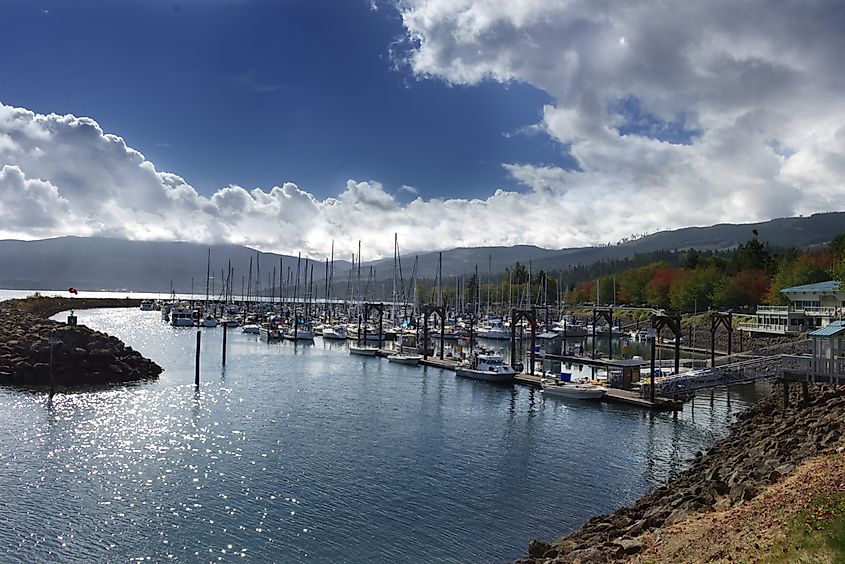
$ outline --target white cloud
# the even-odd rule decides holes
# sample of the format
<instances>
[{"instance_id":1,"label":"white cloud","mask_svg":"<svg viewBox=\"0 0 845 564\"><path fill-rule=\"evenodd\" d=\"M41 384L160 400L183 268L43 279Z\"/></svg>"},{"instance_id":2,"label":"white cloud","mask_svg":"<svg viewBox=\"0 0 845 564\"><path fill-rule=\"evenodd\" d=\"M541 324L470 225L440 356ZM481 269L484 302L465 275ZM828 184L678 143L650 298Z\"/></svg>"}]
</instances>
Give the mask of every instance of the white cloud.
<instances>
[{"instance_id":1,"label":"white cloud","mask_svg":"<svg viewBox=\"0 0 845 564\"><path fill-rule=\"evenodd\" d=\"M558 140L578 163L579 170L566 170L533 162L501 163L528 191L491 190L489 198L424 199L410 186L399 187L396 198L376 181L349 180L333 198L319 199L290 181L262 190L227 185L208 196L198 193L182 176L157 170L144 156L88 118L40 114L0 104L0 210L3 236L32 238L65 233L244 244L267 250L325 256L333 238L338 256L350 256L361 238L367 258L392 254L392 233L397 232L404 250L422 250L465 245L535 244L555 248L611 242L634 233L724 221L743 222L843 208L845 188L845 62L845 34L840 33L845 5L792 3L658 0L633 3L617 0L400 0L400 11L409 37L406 63L420 77L470 85L486 80L526 82L547 91L555 101L543 109L541 123L526 126ZM662 140L646 132L671 130L671 125L689 130ZM656 127L636 129L651 119Z\"/></svg>"},{"instance_id":2,"label":"white cloud","mask_svg":"<svg viewBox=\"0 0 845 564\"><path fill-rule=\"evenodd\" d=\"M202 195L179 175L158 171L141 153L127 146L120 137L103 132L94 120L66 115L40 115L24 109L0 105L0 139L9 140L0 145L0 215L6 219L1 236L27 238L67 234L108 236L147 240L183 240L201 242L232 242L262 249L321 256L327 253L333 238L339 257L357 251L357 241L361 238L366 259L392 254L392 233L398 232L404 250L424 250L456 245L491 245L530 242L550 247L591 242L590 238L558 223L567 213L567 202L555 192L539 189L526 194L499 190L486 199L424 199L418 196L408 203L401 203L378 182L349 180L336 197L320 200L294 183L286 182L267 190L225 186L209 196ZM401 192L414 194L412 187L403 187Z\"/></svg>"},{"instance_id":3,"label":"white cloud","mask_svg":"<svg viewBox=\"0 0 845 564\"><path fill-rule=\"evenodd\" d=\"M845 98L841 97L845 75L843 60L845 5L826 3L712 2L595 0L401 0L400 9L409 39L406 62L416 74L457 84L474 84L484 80L527 82L550 93L556 101L545 108L540 127L569 150L581 170L569 171L531 163L506 166L513 176L537 191L557 192L556 204L566 204L569 215L563 221L580 223L584 214L598 213L590 219L602 225L603 236L586 226L580 233L591 242L654 229L730 221L740 222L843 208L845 192ZM696 133L672 143L640 134L622 134L630 116L617 109L633 99L656 121L680 121Z\"/></svg>"}]
</instances>

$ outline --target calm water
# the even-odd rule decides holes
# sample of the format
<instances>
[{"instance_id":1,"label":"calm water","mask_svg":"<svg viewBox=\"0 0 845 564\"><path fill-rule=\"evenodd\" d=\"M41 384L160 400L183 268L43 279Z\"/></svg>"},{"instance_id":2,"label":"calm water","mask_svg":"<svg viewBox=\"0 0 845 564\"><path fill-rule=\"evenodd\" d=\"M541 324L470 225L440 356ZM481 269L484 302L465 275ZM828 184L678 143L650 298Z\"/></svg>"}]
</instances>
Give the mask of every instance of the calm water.
<instances>
[{"instance_id":1,"label":"calm water","mask_svg":"<svg viewBox=\"0 0 845 564\"><path fill-rule=\"evenodd\" d=\"M350 356L344 344L268 344L234 330L230 331L227 368L221 368L222 328L203 330L201 390L193 388L194 329L174 329L162 323L157 313L132 310L78 311L79 322L117 336L166 368L160 380L152 383L56 395L51 405L43 393L0 388L0 492L0 558L4 561L121 561L130 560L328 562L501 562L521 556L532 537L554 538L592 516L629 503L682 469L695 451L712 442L759 391L753 387L731 391L730 404L722 391L677 415L653 415L634 408L549 400L525 387L500 387L462 379L437 369L396 366L383 359Z\"/></svg>"}]
</instances>

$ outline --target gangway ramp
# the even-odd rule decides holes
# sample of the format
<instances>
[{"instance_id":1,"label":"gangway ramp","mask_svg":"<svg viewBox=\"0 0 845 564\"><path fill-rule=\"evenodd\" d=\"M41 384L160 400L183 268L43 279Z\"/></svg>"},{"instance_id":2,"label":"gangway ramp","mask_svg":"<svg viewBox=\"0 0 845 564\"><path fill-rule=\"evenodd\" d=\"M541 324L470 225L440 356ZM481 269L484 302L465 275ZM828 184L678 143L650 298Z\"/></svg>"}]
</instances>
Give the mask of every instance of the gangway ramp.
<instances>
[{"instance_id":1,"label":"gangway ramp","mask_svg":"<svg viewBox=\"0 0 845 564\"><path fill-rule=\"evenodd\" d=\"M655 382L655 392L659 395L674 397L692 394L696 391L718 387L750 383L757 380L779 376L781 368L782 359L780 355L751 359L720 366L693 370L665 377ZM647 396L649 383L645 382L643 386Z\"/></svg>"}]
</instances>

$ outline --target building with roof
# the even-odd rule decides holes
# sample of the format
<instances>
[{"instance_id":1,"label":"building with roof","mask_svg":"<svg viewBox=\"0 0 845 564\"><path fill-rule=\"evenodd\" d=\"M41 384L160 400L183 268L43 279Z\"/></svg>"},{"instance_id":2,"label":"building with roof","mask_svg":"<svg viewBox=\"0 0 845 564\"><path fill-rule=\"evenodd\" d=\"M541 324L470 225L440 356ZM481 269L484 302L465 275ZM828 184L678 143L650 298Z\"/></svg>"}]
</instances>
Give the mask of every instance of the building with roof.
<instances>
[{"instance_id":1,"label":"building with roof","mask_svg":"<svg viewBox=\"0 0 845 564\"><path fill-rule=\"evenodd\" d=\"M822 328L815 330L809 334L813 344L813 373L821 376L832 375L842 377L845 373L845 321L836 320Z\"/></svg>"},{"instance_id":2,"label":"building with roof","mask_svg":"<svg viewBox=\"0 0 845 564\"><path fill-rule=\"evenodd\" d=\"M781 293L791 301L789 306L758 306L756 313L757 321L740 324L738 329L756 333L792 335L825 327L837 319L841 319L845 305L845 288L836 280L798 286L782 289Z\"/></svg>"}]
</instances>

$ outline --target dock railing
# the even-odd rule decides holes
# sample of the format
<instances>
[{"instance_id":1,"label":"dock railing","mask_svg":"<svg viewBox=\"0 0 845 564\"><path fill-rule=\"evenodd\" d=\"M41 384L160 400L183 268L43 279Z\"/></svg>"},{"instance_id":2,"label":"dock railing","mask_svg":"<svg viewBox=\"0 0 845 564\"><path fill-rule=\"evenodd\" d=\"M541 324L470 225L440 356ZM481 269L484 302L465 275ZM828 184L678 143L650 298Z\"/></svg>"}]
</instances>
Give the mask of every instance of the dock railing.
<instances>
[{"instance_id":1,"label":"dock railing","mask_svg":"<svg viewBox=\"0 0 845 564\"><path fill-rule=\"evenodd\" d=\"M825 359L802 355L782 355L781 373L785 379L834 384L845 383L845 358Z\"/></svg>"},{"instance_id":2,"label":"dock railing","mask_svg":"<svg viewBox=\"0 0 845 564\"><path fill-rule=\"evenodd\" d=\"M791 331L788 325L771 324L762 324L754 322L742 322L737 325L740 330L762 332L780 334L796 333L798 331L792 330Z\"/></svg>"},{"instance_id":3,"label":"dock railing","mask_svg":"<svg viewBox=\"0 0 845 564\"><path fill-rule=\"evenodd\" d=\"M726 365L689 371L662 378L655 383L655 392L659 395L672 397L689 395L699 390L717 387L749 383L764 378L777 377L781 371L781 356L777 355L741 361ZM644 393L648 393L649 384L645 383L643 387Z\"/></svg>"}]
</instances>

